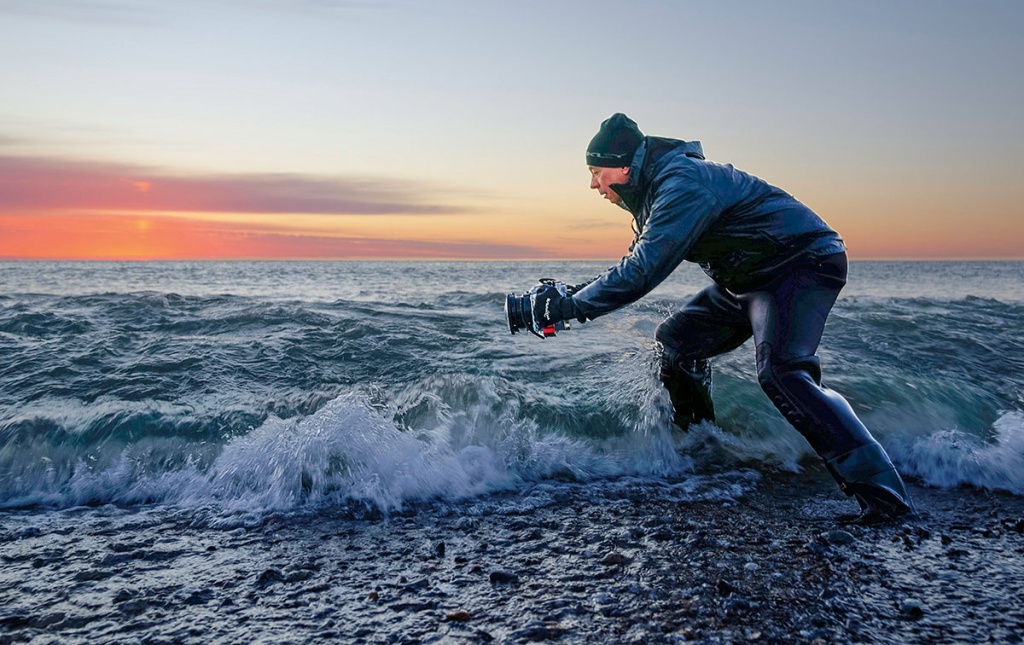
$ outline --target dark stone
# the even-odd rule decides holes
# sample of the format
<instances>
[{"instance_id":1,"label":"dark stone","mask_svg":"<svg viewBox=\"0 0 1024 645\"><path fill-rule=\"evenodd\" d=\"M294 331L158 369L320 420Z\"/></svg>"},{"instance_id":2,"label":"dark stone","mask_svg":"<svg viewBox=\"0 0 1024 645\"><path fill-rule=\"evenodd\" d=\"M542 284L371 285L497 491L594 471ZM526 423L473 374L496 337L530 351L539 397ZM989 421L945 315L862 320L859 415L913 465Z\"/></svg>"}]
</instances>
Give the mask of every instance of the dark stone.
<instances>
[{"instance_id":1,"label":"dark stone","mask_svg":"<svg viewBox=\"0 0 1024 645\"><path fill-rule=\"evenodd\" d=\"M738 614L746 612L750 610L751 606L750 602L745 598L736 594L732 594L723 600L723 608L728 612L734 614Z\"/></svg>"},{"instance_id":2,"label":"dark stone","mask_svg":"<svg viewBox=\"0 0 1024 645\"><path fill-rule=\"evenodd\" d=\"M675 536L671 529L666 527L662 527L649 534L649 536L652 540L663 542L672 540Z\"/></svg>"},{"instance_id":3,"label":"dark stone","mask_svg":"<svg viewBox=\"0 0 1024 645\"><path fill-rule=\"evenodd\" d=\"M565 635L567 630L554 624L538 621L532 621L526 625L523 629L512 632L510 635L513 640L537 641L552 640L556 640Z\"/></svg>"},{"instance_id":4,"label":"dark stone","mask_svg":"<svg viewBox=\"0 0 1024 645\"><path fill-rule=\"evenodd\" d=\"M825 536L829 543L836 545L849 545L856 542L856 537L847 531L839 529L826 532Z\"/></svg>"},{"instance_id":5,"label":"dark stone","mask_svg":"<svg viewBox=\"0 0 1024 645\"><path fill-rule=\"evenodd\" d=\"M924 616L924 610L922 605L919 601L912 599L906 599L901 603L900 610L903 616L911 620L918 620Z\"/></svg>"},{"instance_id":6,"label":"dark stone","mask_svg":"<svg viewBox=\"0 0 1024 645\"><path fill-rule=\"evenodd\" d=\"M134 598L138 595L135 591L126 588L120 590L113 599L114 604L125 602Z\"/></svg>"},{"instance_id":7,"label":"dark stone","mask_svg":"<svg viewBox=\"0 0 1024 645\"><path fill-rule=\"evenodd\" d=\"M489 579L492 584L517 584L519 581L519 576L511 572L500 570L490 572Z\"/></svg>"},{"instance_id":8,"label":"dark stone","mask_svg":"<svg viewBox=\"0 0 1024 645\"><path fill-rule=\"evenodd\" d=\"M262 589L267 587L275 583L282 582L285 580L285 576L279 571L275 569L267 569L257 576L256 586Z\"/></svg>"},{"instance_id":9,"label":"dark stone","mask_svg":"<svg viewBox=\"0 0 1024 645\"><path fill-rule=\"evenodd\" d=\"M193 590L182 602L186 605L197 605L204 604L211 600L214 596L214 593L208 589L204 589L200 590Z\"/></svg>"},{"instance_id":10,"label":"dark stone","mask_svg":"<svg viewBox=\"0 0 1024 645\"><path fill-rule=\"evenodd\" d=\"M58 624L64 622L67 617L65 613L61 612L56 612L32 619L31 624L33 628L44 630Z\"/></svg>"},{"instance_id":11,"label":"dark stone","mask_svg":"<svg viewBox=\"0 0 1024 645\"><path fill-rule=\"evenodd\" d=\"M119 604L118 609L122 613L134 616L143 612L150 607L150 603L144 599L136 599L125 601Z\"/></svg>"},{"instance_id":12,"label":"dark stone","mask_svg":"<svg viewBox=\"0 0 1024 645\"><path fill-rule=\"evenodd\" d=\"M403 590L406 592L411 592L413 593L423 591L431 587L431 582L426 578L424 578L411 583L404 585Z\"/></svg>"},{"instance_id":13,"label":"dark stone","mask_svg":"<svg viewBox=\"0 0 1024 645\"><path fill-rule=\"evenodd\" d=\"M287 583L301 582L310 579L314 572L307 569L301 569L299 570L293 570L286 574L283 581Z\"/></svg>"},{"instance_id":14,"label":"dark stone","mask_svg":"<svg viewBox=\"0 0 1024 645\"><path fill-rule=\"evenodd\" d=\"M97 581L106 579L114 575L114 571L92 570L78 572L73 578L76 581L82 582L87 581Z\"/></svg>"},{"instance_id":15,"label":"dark stone","mask_svg":"<svg viewBox=\"0 0 1024 645\"><path fill-rule=\"evenodd\" d=\"M99 564L104 567L111 567L118 566L132 559L132 554L120 552L106 555Z\"/></svg>"}]
</instances>

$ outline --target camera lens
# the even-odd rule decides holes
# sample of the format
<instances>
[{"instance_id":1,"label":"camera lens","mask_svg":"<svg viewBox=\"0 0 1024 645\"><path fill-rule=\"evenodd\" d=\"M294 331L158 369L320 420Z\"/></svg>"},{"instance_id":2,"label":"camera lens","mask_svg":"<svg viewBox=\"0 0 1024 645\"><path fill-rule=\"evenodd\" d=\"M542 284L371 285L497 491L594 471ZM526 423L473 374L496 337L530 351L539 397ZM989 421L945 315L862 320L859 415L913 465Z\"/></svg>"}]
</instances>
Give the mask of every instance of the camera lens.
<instances>
[{"instance_id":1,"label":"camera lens","mask_svg":"<svg viewBox=\"0 0 1024 645\"><path fill-rule=\"evenodd\" d=\"M514 334L521 329L527 328L530 317L530 310L529 299L525 296L519 296L512 293L506 295L505 309L506 319L511 333Z\"/></svg>"}]
</instances>

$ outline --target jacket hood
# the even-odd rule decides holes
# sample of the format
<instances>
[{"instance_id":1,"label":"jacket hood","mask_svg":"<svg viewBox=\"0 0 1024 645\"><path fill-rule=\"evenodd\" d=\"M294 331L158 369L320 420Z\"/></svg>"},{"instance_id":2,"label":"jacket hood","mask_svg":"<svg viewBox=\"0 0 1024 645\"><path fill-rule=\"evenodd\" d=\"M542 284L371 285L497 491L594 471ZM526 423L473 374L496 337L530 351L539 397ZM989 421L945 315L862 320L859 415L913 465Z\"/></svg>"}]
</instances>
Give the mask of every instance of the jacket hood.
<instances>
[{"instance_id":1,"label":"jacket hood","mask_svg":"<svg viewBox=\"0 0 1024 645\"><path fill-rule=\"evenodd\" d=\"M661 169L666 164L681 155L702 160L705 159L701 143L697 141L686 141L657 137L645 137L635 154L629 170L629 180L624 184L613 184L609 187L622 198L621 205L635 215L639 212L639 208L651 180Z\"/></svg>"}]
</instances>

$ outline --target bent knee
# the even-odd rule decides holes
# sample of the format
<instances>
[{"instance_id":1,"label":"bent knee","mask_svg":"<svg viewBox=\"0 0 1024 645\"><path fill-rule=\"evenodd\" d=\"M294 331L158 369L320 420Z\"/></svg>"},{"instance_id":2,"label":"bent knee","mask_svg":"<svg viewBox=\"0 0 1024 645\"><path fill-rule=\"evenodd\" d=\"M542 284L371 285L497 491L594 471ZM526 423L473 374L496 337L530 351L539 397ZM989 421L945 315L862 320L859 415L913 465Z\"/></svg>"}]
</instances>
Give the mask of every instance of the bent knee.
<instances>
[{"instance_id":1,"label":"bent knee","mask_svg":"<svg viewBox=\"0 0 1024 645\"><path fill-rule=\"evenodd\" d=\"M796 380L810 380L816 384L820 384L820 361L815 355L803 356L787 356L774 354L770 343L760 343L756 349L757 361L757 375L760 386L768 394L782 390L789 389L789 384Z\"/></svg>"}]
</instances>

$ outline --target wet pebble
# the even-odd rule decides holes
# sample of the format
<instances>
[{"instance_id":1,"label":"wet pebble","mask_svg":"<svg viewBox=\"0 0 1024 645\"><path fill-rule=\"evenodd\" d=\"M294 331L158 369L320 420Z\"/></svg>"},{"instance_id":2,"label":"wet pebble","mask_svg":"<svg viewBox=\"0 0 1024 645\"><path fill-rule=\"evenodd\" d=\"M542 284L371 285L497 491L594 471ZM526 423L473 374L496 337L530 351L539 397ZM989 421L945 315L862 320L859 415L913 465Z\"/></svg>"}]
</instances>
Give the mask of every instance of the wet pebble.
<instances>
[{"instance_id":1,"label":"wet pebble","mask_svg":"<svg viewBox=\"0 0 1024 645\"><path fill-rule=\"evenodd\" d=\"M406 584L403 587L404 591L413 593L423 591L428 589L432 586L430 582L427 578L423 578L412 583Z\"/></svg>"},{"instance_id":2,"label":"wet pebble","mask_svg":"<svg viewBox=\"0 0 1024 645\"><path fill-rule=\"evenodd\" d=\"M188 588L182 592L181 602L186 605L196 605L205 604L214 598L214 593L211 589L192 588Z\"/></svg>"},{"instance_id":3,"label":"wet pebble","mask_svg":"<svg viewBox=\"0 0 1024 645\"><path fill-rule=\"evenodd\" d=\"M512 640L535 641L556 640L565 635L567 630L561 627L556 623L551 623L539 621L532 621L523 628L510 634Z\"/></svg>"},{"instance_id":4,"label":"wet pebble","mask_svg":"<svg viewBox=\"0 0 1024 645\"><path fill-rule=\"evenodd\" d=\"M48 614L31 619L31 625L37 629L46 629L64 622L67 617L65 613L61 612L56 612Z\"/></svg>"},{"instance_id":5,"label":"wet pebble","mask_svg":"<svg viewBox=\"0 0 1024 645\"><path fill-rule=\"evenodd\" d=\"M519 580L519 576L517 574L503 570L494 570L489 575L489 579L492 584L518 584Z\"/></svg>"},{"instance_id":6,"label":"wet pebble","mask_svg":"<svg viewBox=\"0 0 1024 645\"><path fill-rule=\"evenodd\" d=\"M901 613L908 618L915 620L920 619L924 614L924 609L922 603L915 599L909 598L902 601L900 608Z\"/></svg>"},{"instance_id":7,"label":"wet pebble","mask_svg":"<svg viewBox=\"0 0 1024 645\"><path fill-rule=\"evenodd\" d=\"M675 535L673 531L667 527L661 527L649 533L648 537L653 540L661 542L665 542L673 539Z\"/></svg>"},{"instance_id":8,"label":"wet pebble","mask_svg":"<svg viewBox=\"0 0 1024 645\"><path fill-rule=\"evenodd\" d=\"M116 604L128 601L138 596L138 592L134 590L127 588L121 588L113 598L113 603Z\"/></svg>"},{"instance_id":9,"label":"wet pebble","mask_svg":"<svg viewBox=\"0 0 1024 645\"><path fill-rule=\"evenodd\" d=\"M276 583L282 582L285 580L285 576L277 569L270 568L265 570L257 576L255 585L262 589Z\"/></svg>"},{"instance_id":10,"label":"wet pebble","mask_svg":"<svg viewBox=\"0 0 1024 645\"><path fill-rule=\"evenodd\" d=\"M75 574L73 578L76 581L80 582L97 581L104 580L114 575L115 571L103 570L87 570L85 571L81 571Z\"/></svg>"},{"instance_id":11,"label":"wet pebble","mask_svg":"<svg viewBox=\"0 0 1024 645\"><path fill-rule=\"evenodd\" d=\"M607 566L618 566L625 565L629 560L622 554L618 552L609 552L601 559L600 564Z\"/></svg>"},{"instance_id":12,"label":"wet pebble","mask_svg":"<svg viewBox=\"0 0 1024 645\"><path fill-rule=\"evenodd\" d=\"M854 543L858 540L854 535L847 531L839 529L835 529L824 534L825 539L831 544L836 545L849 545Z\"/></svg>"},{"instance_id":13,"label":"wet pebble","mask_svg":"<svg viewBox=\"0 0 1024 645\"><path fill-rule=\"evenodd\" d=\"M744 613L750 610L752 604L748 600L740 595L732 594L725 598L722 602L723 608L728 612L734 614Z\"/></svg>"}]
</instances>

